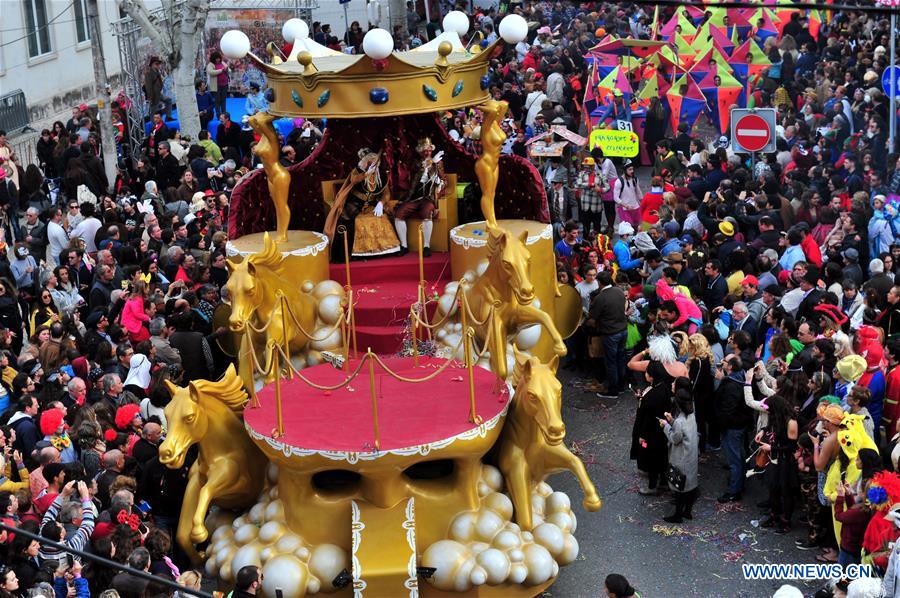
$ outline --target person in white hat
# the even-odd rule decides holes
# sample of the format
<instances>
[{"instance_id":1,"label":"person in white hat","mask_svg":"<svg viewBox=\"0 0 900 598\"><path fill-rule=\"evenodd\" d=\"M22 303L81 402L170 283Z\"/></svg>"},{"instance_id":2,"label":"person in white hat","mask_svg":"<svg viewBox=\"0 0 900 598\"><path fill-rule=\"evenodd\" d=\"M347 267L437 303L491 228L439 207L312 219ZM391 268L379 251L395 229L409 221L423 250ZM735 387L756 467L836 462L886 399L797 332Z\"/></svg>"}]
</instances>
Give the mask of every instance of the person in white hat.
<instances>
[{"instance_id":1,"label":"person in white hat","mask_svg":"<svg viewBox=\"0 0 900 598\"><path fill-rule=\"evenodd\" d=\"M632 258L631 250L629 246L629 243L634 234L634 227L628 222L620 222L617 229L619 240L614 244L613 251L620 270L626 271L634 269L640 266L642 261L640 258Z\"/></svg>"}]
</instances>

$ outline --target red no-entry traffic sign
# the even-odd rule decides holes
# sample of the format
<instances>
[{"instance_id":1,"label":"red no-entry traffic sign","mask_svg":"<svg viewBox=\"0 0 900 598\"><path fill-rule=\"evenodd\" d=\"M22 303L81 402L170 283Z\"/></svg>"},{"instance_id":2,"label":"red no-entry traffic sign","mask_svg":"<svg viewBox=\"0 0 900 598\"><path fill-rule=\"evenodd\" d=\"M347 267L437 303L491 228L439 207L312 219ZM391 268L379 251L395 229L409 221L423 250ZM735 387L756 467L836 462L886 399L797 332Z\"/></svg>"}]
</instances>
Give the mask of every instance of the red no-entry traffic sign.
<instances>
[{"instance_id":1,"label":"red no-entry traffic sign","mask_svg":"<svg viewBox=\"0 0 900 598\"><path fill-rule=\"evenodd\" d=\"M734 108L731 113L732 119L732 148L737 153L771 152L775 150L775 109L742 109Z\"/></svg>"},{"instance_id":2,"label":"red no-entry traffic sign","mask_svg":"<svg viewBox=\"0 0 900 598\"><path fill-rule=\"evenodd\" d=\"M772 134L766 121L762 118L754 114L748 114L736 122L735 127L735 137L739 144L749 151L760 151L767 145Z\"/></svg>"}]
</instances>

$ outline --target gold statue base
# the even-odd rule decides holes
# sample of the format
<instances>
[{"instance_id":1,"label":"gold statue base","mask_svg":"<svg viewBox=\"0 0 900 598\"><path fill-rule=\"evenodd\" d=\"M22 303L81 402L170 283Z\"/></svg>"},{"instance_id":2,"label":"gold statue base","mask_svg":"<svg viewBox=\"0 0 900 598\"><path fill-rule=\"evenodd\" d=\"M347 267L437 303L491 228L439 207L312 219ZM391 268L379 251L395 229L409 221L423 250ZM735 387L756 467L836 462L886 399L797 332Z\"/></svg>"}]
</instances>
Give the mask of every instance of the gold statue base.
<instances>
[{"instance_id":1,"label":"gold statue base","mask_svg":"<svg viewBox=\"0 0 900 598\"><path fill-rule=\"evenodd\" d=\"M289 273L295 273L298 279L285 281L299 286L305 280L310 280L315 283L328 279L329 269L328 238L321 233L311 231L293 230L288 232L288 241L277 243L277 249L282 255L286 261L285 266ZM265 247L264 233L254 233L226 242L226 253L228 258L233 261L238 262L253 254L262 252Z\"/></svg>"},{"instance_id":2,"label":"gold statue base","mask_svg":"<svg viewBox=\"0 0 900 598\"><path fill-rule=\"evenodd\" d=\"M528 235L525 245L531 257L530 268L531 280L539 308L547 313L552 319L556 321L556 272L552 229L551 225L534 221L518 220L499 220L498 226L507 231L514 237L519 238L524 232ZM484 221L470 223L456 227L450 233L451 272L453 280L458 281L470 272L476 277L480 275L488 258L488 249L489 234L487 225ZM526 346L518 345L522 349L526 349L533 355L540 357L546 363L555 353L553 340L547 332L535 327L533 334L541 334L536 344ZM511 364L512 358L507 356Z\"/></svg>"}]
</instances>

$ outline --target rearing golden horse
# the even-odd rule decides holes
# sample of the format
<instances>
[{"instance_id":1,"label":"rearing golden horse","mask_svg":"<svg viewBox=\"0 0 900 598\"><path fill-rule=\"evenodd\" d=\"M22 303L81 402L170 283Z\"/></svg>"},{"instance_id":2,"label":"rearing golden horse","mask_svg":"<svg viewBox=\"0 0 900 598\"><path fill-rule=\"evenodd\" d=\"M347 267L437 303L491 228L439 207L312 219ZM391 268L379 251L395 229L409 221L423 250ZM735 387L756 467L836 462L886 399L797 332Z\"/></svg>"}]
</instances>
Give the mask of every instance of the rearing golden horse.
<instances>
[{"instance_id":1,"label":"rearing golden horse","mask_svg":"<svg viewBox=\"0 0 900 598\"><path fill-rule=\"evenodd\" d=\"M530 266L531 256L525 244L528 234L526 230L518 239L507 230L499 228L488 228L488 267L466 295L466 299L476 320L488 320L483 326L473 325L476 337L482 345L490 334L490 359L492 371L504 380L508 377L507 356L507 336L516 333L520 327L530 324L541 324L554 340L554 352L559 356L566 354L566 348L562 338L550 316L532 304L535 298L534 289L530 276Z\"/></svg>"},{"instance_id":2,"label":"rearing golden horse","mask_svg":"<svg viewBox=\"0 0 900 598\"><path fill-rule=\"evenodd\" d=\"M305 330L312 334L316 321L317 302L312 295L290 285L284 285L284 280L288 279L284 266L283 258L274 241L265 233L263 250L236 264L229 260L227 264L231 273L226 286L230 292L232 300L232 313L228 323L232 332L249 334L252 347L264 347L270 341L283 348L287 346L292 356L305 348L309 339L297 325L287 310L287 306ZM247 322L259 329L269 323L268 329L262 334L248 329ZM274 372L269 372L268 380L274 379ZM281 302L277 292L283 294L285 300ZM248 384L250 379L245 376L242 368L242 376ZM265 360L259 365L266 366Z\"/></svg>"},{"instance_id":3,"label":"rearing golden horse","mask_svg":"<svg viewBox=\"0 0 900 598\"><path fill-rule=\"evenodd\" d=\"M536 356L527 358L516 351L516 364L512 380L515 391L500 442L499 467L504 476L509 494L515 509L516 522L524 530L532 530L534 526L531 498L533 488L551 473L568 470L575 474L585 494L583 505L587 511L597 511L601 506L601 500L581 460L568 449L563 442L566 430L561 417L561 385L556 376L559 358L555 355L549 364L542 364Z\"/></svg>"},{"instance_id":4,"label":"rearing golden horse","mask_svg":"<svg viewBox=\"0 0 900 598\"><path fill-rule=\"evenodd\" d=\"M277 134L272 124L276 117L266 112L258 112L249 118L250 126L261 136L253 151L260 157L266 173L268 189L275 208L276 216L277 242L286 242L291 213L288 204L288 199L291 176L287 169L279 162L280 154L280 147Z\"/></svg>"},{"instance_id":5,"label":"rearing golden horse","mask_svg":"<svg viewBox=\"0 0 900 598\"><path fill-rule=\"evenodd\" d=\"M183 466L187 451L193 445L199 443L199 456L191 467L175 538L192 560L199 563L201 557L193 545L206 541L209 535L204 520L211 503L228 509L245 508L253 504L264 487L267 459L250 439L240 418L248 398L232 364L219 382L196 381L183 388L166 381L173 400L164 408L169 430L159 450L160 462L170 468L177 469Z\"/></svg>"}]
</instances>

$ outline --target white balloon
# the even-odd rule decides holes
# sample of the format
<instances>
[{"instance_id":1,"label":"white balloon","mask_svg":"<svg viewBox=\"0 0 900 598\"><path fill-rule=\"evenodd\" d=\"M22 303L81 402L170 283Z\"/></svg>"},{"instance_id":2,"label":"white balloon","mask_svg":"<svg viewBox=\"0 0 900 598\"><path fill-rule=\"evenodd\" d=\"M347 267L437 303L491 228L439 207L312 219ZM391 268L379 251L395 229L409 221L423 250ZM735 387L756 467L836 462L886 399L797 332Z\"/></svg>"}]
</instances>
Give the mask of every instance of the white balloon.
<instances>
[{"instance_id":1,"label":"white balloon","mask_svg":"<svg viewBox=\"0 0 900 598\"><path fill-rule=\"evenodd\" d=\"M499 469L491 465L482 465L481 477L493 491L499 492L503 485L503 476Z\"/></svg>"},{"instance_id":2,"label":"white balloon","mask_svg":"<svg viewBox=\"0 0 900 598\"><path fill-rule=\"evenodd\" d=\"M509 578L510 582L517 585L523 583L527 577L528 571L527 567L521 562L512 563Z\"/></svg>"},{"instance_id":3,"label":"white balloon","mask_svg":"<svg viewBox=\"0 0 900 598\"><path fill-rule=\"evenodd\" d=\"M281 537L277 542L275 546L280 553L284 553L293 552L297 549L302 546L302 542L301 538L292 532L288 532Z\"/></svg>"},{"instance_id":4,"label":"white balloon","mask_svg":"<svg viewBox=\"0 0 900 598\"><path fill-rule=\"evenodd\" d=\"M301 598L306 595L309 572L305 564L292 555L279 555L269 560L262 569L262 594L268 596L275 596L276 588L281 588L284 598Z\"/></svg>"},{"instance_id":5,"label":"white balloon","mask_svg":"<svg viewBox=\"0 0 900 598\"><path fill-rule=\"evenodd\" d=\"M455 32L461 37L465 36L468 31L469 25L469 21L467 15L463 12L454 10L446 14L442 22L444 31Z\"/></svg>"},{"instance_id":6,"label":"white balloon","mask_svg":"<svg viewBox=\"0 0 900 598\"><path fill-rule=\"evenodd\" d=\"M516 548L509 550L508 555L512 562L516 563L524 561L524 551L520 548ZM522 583L521 582L516 583Z\"/></svg>"},{"instance_id":7,"label":"white balloon","mask_svg":"<svg viewBox=\"0 0 900 598\"><path fill-rule=\"evenodd\" d=\"M305 39L309 37L309 27L302 19L296 18L292 18L285 22L282 28L282 33L284 41L288 43L294 43L296 39Z\"/></svg>"},{"instance_id":8,"label":"white balloon","mask_svg":"<svg viewBox=\"0 0 900 598\"><path fill-rule=\"evenodd\" d=\"M551 486L545 482L541 482L536 486L536 490L538 494L545 498L553 493L553 490Z\"/></svg>"},{"instance_id":9,"label":"white balloon","mask_svg":"<svg viewBox=\"0 0 900 598\"><path fill-rule=\"evenodd\" d=\"M532 348L537 345L542 333L542 325L536 324L521 329L516 335L515 340L516 347L521 350L527 350Z\"/></svg>"},{"instance_id":10,"label":"white balloon","mask_svg":"<svg viewBox=\"0 0 900 598\"><path fill-rule=\"evenodd\" d=\"M541 308L541 304L540 299L536 297L533 301L532 304L535 308L539 309Z\"/></svg>"},{"instance_id":11,"label":"white balloon","mask_svg":"<svg viewBox=\"0 0 900 598\"><path fill-rule=\"evenodd\" d=\"M267 545L276 542L280 537L286 533L287 529L285 525L279 521L269 521L260 528L258 537L260 542Z\"/></svg>"},{"instance_id":12,"label":"white balloon","mask_svg":"<svg viewBox=\"0 0 900 598\"><path fill-rule=\"evenodd\" d=\"M495 548L492 548L479 553L476 558L476 562L484 569L487 574L487 583L490 585L497 585L504 582L510 573L511 564L508 557L502 551Z\"/></svg>"},{"instance_id":13,"label":"white balloon","mask_svg":"<svg viewBox=\"0 0 900 598\"><path fill-rule=\"evenodd\" d=\"M363 50L368 57L374 60L379 60L384 59L391 55L394 45L394 40L389 32L380 28L375 28L366 33L363 40Z\"/></svg>"},{"instance_id":14,"label":"white balloon","mask_svg":"<svg viewBox=\"0 0 900 598\"><path fill-rule=\"evenodd\" d=\"M563 566L567 565L574 561L577 557L579 552L579 546L576 538L572 534L567 534L565 538L564 549L558 557L558 563Z\"/></svg>"},{"instance_id":15,"label":"white balloon","mask_svg":"<svg viewBox=\"0 0 900 598\"><path fill-rule=\"evenodd\" d=\"M314 284L313 281L307 279L302 283L301 287L301 291L308 294L312 292L314 288Z\"/></svg>"},{"instance_id":16,"label":"white balloon","mask_svg":"<svg viewBox=\"0 0 900 598\"><path fill-rule=\"evenodd\" d=\"M270 462L267 467L266 474L268 480L271 485L276 485L278 480L278 466L275 464Z\"/></svg>"},{"instance_id":17,"label":"white balloon","mask_svg":"<svg viewBox=\"0 0 900 598\"><path fill-rule=\"evenodd\" d=\"M447 336L447 332L444 328L440 328L435 334L435 338L439 341L443 342Z\"/></svg>"},{"instance_id":18,"label":"white balloon","mask_svg":"<svg viewBox=\"0 0 900 598\"><path fill-rule=\"evenodd\" d=\"M233 573L230 561L226 561L219 569L219 577L227 583L234 583L234 578Z\"/></svg>"},{"instance_id":19,"label":"white balloon","mask_svg":"<svg viewBox=\"0 0 900 598\"><path fill-rule=\"evenodd\" d=\"M547 581L552 577L554 561L548 550L542 546L536 544L532 544L525 547L525 558L524 562L529 571L525 581L527 585L538 585Z\"/></svg>"},{"instance_id":20,"label":"white balloon","mask_svg":"<svg viewBox=\"0 0 900 598\"><path fill-rule=\"evenodd\" d=\"M347 553L339 546L332 544L321 544L314 548L310 557L309 564L309 571L322 582L322 591L328 593L333 592L337 590L331 582L343 569L349 568L349 561Z\"/></svg>"},{"instance_id":21,"label":"white balloon","mask_svg":"<svg viewBox=\"0 0 900 598\"><path fill-rule=\"evenodd\" d=\"M341 299L341 295L328 295L319 301L318 308L318 316L326 325L333 325L337 323L342 314Z\"/></svg>"},{"instance_id":22,"label":"white balloon","mask_svg":"<svg viewBox=\"0 0 900 598\"><path fill-rule=\"evenodd\" d=\"M318 283L313 290L313 295L316 299L320 300L329 295L343 295L343 287L337 281L331 280L325 280Z\"/></svg>"},{"instance_id":23,"label":"white balloon","mask_svg":"<svg viewBox=\"0 0 900 598\"><path fill-rule=\"evenodd\" d=\"M447 283L444 289L444 294L454 295L456 293L459 286L459 281L452 281Z\"/></svg>"},{"instance_id":24,"label":"white balloon","mask_svg":"<svg viewBox=\"0 0 900 598\"><path fill-rule=\"evenodd\" d=\"M266 507L265 514L266 521L284 521L284 509L282 501L279 499L275 499Z\"/></svg>"},{"instance_id":25,"label":"white balloon","mask_svg":"<svg viewBox=\"0 0 900 598\"><path fill-rule=\"evenodd\" d=\"M503 18L500 23L498 30L499 33L506 43L515 44L525 39L528 32L528 25L524 18L516 14L510 14Z\"/></svg>"},{"instance_id":26,"label":"white balloon","mask_svg":"<svg viewBox=\"0 0 900 598\"><path fill-rule=\"evenodd\" d=\"M234 540L241 545L247 544L257 537L259 528L254 524L250 523L246 523L239 528L235 533Z\"/></svg>"},{"instance_id":27,"label":"white balloon","mask_svg":"<svg viewBox=\"0 0 900 598\"><path fill-rule=\"evenodd\" d=\"M571 503L569 497L564 493L559 491L555 491L546 498L546 508L549 513L563 512L567 512L571 511Z\"/></svg>"},{"instance_id":28,"label":"white balloon","mask_svg":"<svg viewBox=\"0 0 900 598\"><path fill-rule=\"evenodd\" d=\"M323 363L323 360L320 352L316 350L311 350L307 352L307 362L308 368Z\"/></svg>"},{"instance_id":29,"label":"white balloon","mask_svg":"<svg viewBox=\"0 0 900 598\"><path fill-rule=\"evenodd\" d=\"M337 348L341 346L341 334L340 327L322 326L314 331L312 336L316 339L310 342L310 346L316 350L327 350ZM327 333L332 329L330 334Z\"/></svg>"},{"instance_id":30,"label":"white balloon","mask_svg":"<svg viewBox=\"0 0 900 598\"><path fill-rule=\"evenodd\" d=\"M260 567L261 563L260 555L261 547L256 541L238 549L231 561L231 567L233 571L239 571L242 567L250 565Z\"/></svg>"},{"instance_id":31,"label":"white balloon","mask_svg":"<svg viewBox=\"0 0 900 598\"><path fill-rule=\"evenodd\" d=\"M252 507L249 513L249 518L252 523L256 524L260 524L264 515L266 505L262 503L258 503Z\"/></svg>"},{"instance_id":32,"label":"white balloon","mask_svg":"<svg viewBox=\"0 0 900 598\"><path fill-rule=\"evenodd\" d=\"M275 556L279 554L277 550L274 546L267 546L260 551L260 560L263 565Z\"/></svg>"},{"instance_id":33,"label":"white balloon","mask_svg":"<svg viewBox=\"0 0 900 598\"><path fill-rule=\"evenodd\" d=\"M522 543L518 534L505 530L497 534L492 541L493 546L501 550L508 550L520 547Z\"/></svg>"},{"instance_id":34,"label":"white balloon","mask_svg":"<svg viewBox=\"0 0 900 598\"><path fill-rule=\"evenodd\" d=\"M438 306L439 312L443 315L454 315L457 311L458 307L458 303L453 295L449 294L444 294L438 301Z\"/></svg>"},{"instance_id":35,"label":"white balloon","mask_svg":"<svg viewBox=\"0 0 900 598\"><path fill-rule=\"evenodd\" d=\"M534 528L533 533L536 543L546 548L554 557L558 557L563 552L565 537L563 531L558 527L551 523L544 523Z\"/></svg>"},{"instance_id":36,"label":"white balloon","mask_svg":"<svg viewBox=\"0 0 900 598\"><path fill-rule=\"evenodd\" d=\"M470 284L475 282L476 278L476 273L470 270L465 272L462 278L464 281Z\"/></svg>"},{"instance_id":37,"label":"white balloon","mask_svg":"<svg viewBox=\"0 0 900 598\"><path fill-rule=\"evenodd\" d=\"M462 542L468 542L475 537L476 512L467 511L459 514L452 521L450 527L450 537L455 540Z\"/></svg>"},{"instance_id":38,"label":"white balloon","mask_svg":"<svg viewBox=\"0 0 900 598\"><path fill-rule=\"evenodd\" d=\"M494 492L486 497L485 503L487 507L500 515L505 521L509 521L513 513L513 505L509 497L504 494L498 492Z\"/></svg>"},{"instance_id":39,"label":"white balloon","mask_svg":"<svg viewBox=\"0 0 900 598\"><path fill-rule=\"evenodd\" d=\"M548 524L553 524L565 532L569 533L573 531L573 524L571 516L565 512L553 512L547 519Z\"/></svg>"},{"instance_id":40,"label":"white balloon","mask_svg":"<svg viewBox=\"0 0 900 598\"><path fill-rule=\"evenodd\" d=\"M251 48L249 37L244 32L237 30L230 30L224 33L220 40L220 48L222 52L227 58L236 59L242 59L248 54Z\"/></svg>"},{"instance_id":41,"label":"white balloon","mask_svg":"<svg viewBox=\"0 0 900 598\"><path fill-rule=\"evenodd\" d=\"M471 585L469 574L474 566L474 561L467 547L453 540L441 540L428 547L422 556L422 564L426 567L432 567L436 570L430 581L438 589L448 591L466 591Z\"/></svg>"},{"instance_id":42,"label":"white balloon","mask_svg":"<svg viewBox=\"0 0 900 598\"><path fill-rule=\"evenodd\" d=\"M307 585L307 594L310 595L315 594L319 592L321 588L321 582L316 578L311 575Z\"/></svg>"},{"instance_id":43,"label":"white balloon","mask_svg":"<svg viewBox=\"0 0 900 598\"><path fill-rule=\"evenodd\" d=\"M469 575L469 581L475 586L479 586L485 584L487 580L487 572L483 568L479 566L474 566Z\"/></svg>"}]
</instances>

